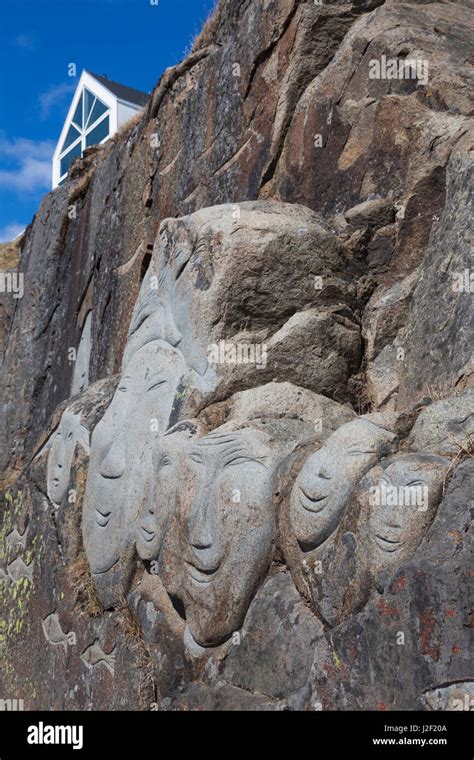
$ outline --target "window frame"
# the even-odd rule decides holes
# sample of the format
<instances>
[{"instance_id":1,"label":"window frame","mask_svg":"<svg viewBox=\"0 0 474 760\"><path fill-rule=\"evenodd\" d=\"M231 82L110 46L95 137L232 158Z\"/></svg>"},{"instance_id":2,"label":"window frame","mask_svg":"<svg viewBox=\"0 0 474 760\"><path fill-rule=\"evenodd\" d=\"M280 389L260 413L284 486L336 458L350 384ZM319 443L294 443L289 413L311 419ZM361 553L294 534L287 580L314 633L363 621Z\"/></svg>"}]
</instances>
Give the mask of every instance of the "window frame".
<instances>
[{"instance_id":1,"label":"window frame","mask_svg":"<svg viewBox=\"0 0 474 760\"><path fill-rule=\"evenodd\" d=\"M110 125L110 121L112 114L112 107L95 95L85 83L82 88L80 97L82 105L82 123L84 124L86 93L86 89L93 97L92 104L90 110L88 119L90 118L96 101L100 101L106 108L105 112L94 122L80 129L80 134L77 139L58 155L59 173L63 158L77 145L81 142L81 158L86 148L86 139L88 135L94 129L109 116L109 128L108 133L100 142L93 144L100 145L110 138L111 130ZM60 174L58 184L62 183L68 176L69 170L65 174ZM69 126L73 125L75 129L79 129L72 117Z\"/></svg>"},{"instance_id":2,"label":"window frame","mask_svg":"<svg viewBox=\"0 0 474 760\"><path fill-rule=\"evenodd\" d=\"M60 154L59 161L59 166L61 171L61 164L64 158L77 146L81 143L81 150L79 154L73 158L82 157L83 152L82 143L82 136L72 144L64 151ZM69 171L69 167L65 173L61 175L61 180L67 176Z\"/></svg>"},{"instance_id":3,"label":"window frame","mask_svg":"<svg viewBox=\"0 0 474 760\"><path fill-rule=\"evenodd\" d=\"M93 131L107 118L109 119L109 127L107 135L99 142L92 145L99 145L101 144L110 137L110 114L108 109L104 114L87 129L84 133L84 144L87 146L87 136ZM88 146L89 147L93 146Z\"/></svg>"}]
</instances>

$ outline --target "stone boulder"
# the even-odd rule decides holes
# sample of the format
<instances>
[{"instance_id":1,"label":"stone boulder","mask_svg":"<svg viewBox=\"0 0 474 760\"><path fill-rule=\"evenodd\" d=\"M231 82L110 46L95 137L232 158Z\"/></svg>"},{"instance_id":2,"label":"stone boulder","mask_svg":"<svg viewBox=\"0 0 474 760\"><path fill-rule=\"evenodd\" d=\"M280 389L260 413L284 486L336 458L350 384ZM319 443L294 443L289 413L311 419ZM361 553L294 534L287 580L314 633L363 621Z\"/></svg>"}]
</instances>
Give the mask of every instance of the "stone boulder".
<instances>
[{"instance_id":1,"label":"stone boulder","mask_svg":"<svg viewBox=\"0 0 474 760\"><path fill-rule=\"evenodd\" d=\"M192 373L189 392L196 390L188 412L190 416L207 404L222 400L234 392L272 381L288 381L339 400L348 400L348 380L358 368L361 357L360 329L356 316L358 305L355 285L359 266L350 261L348 252L319 216L305 208L272 202L255 202L204 209L188 217L163 221L155 246L152 260L133 314L124 359L124 363L142 345L152 340L163 339L179 349Z\"/></svg>"},{"instance_id":2,"label":"stone boulder","mask_svg":"<svg viewBox=\"0 0 474 760\"><path fill-rule=\"evenodd\" d=\"M408 444L412 450L452 457L461 456L474 452L474 391L467 391L462 394L435 402L422 409L413 427L408 440Z\"/></svg>"}]
</instances>

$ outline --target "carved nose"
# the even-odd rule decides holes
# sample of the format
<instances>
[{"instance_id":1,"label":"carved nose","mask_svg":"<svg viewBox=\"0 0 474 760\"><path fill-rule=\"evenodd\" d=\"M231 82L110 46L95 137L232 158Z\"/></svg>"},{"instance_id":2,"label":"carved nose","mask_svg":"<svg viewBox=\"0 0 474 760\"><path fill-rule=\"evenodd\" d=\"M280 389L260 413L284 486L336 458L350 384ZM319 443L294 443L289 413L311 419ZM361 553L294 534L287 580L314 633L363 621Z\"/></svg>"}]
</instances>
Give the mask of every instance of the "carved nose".
<instances>
[{"instance_id":1,"label":"carved nose","mask_svg":"<svg viewBox=\"0 0 474 760\"><path fill-rule=\"evenodd\" d=\"M190 542L194 549L209 549L212 545L212 536L208 526L202 521L200 520L195 522L191 530L190 537Z\"/></svg>"},{"instance_id":2,"label":"carved nose","mask_svg":"<svg viewBox=\"0 0 474 760\"><path fill-rule=\"evenodd\" d=\"M213 541L211 521L211 510L207 500L194 509L189 520L188 533L190 543L193 548L198 549L208 549L213 546Z\"/></svg>"},{"instance_id":3,"label":"carved nose","mask_svg":"<svg viewBox=\"0 0 474 760\"><path fill-rule=\"evenodd\" d=\"M112 479L119 478L123 475L126 466L125 437L123 432L118 435L101 464L100 471L103 477Z\"/></svg>"},{"instance_id":4,"label":"carved nose","mask_svg":"<svg viewBox=\"0 0 474 760\"><path fill-rule=\"evenodd\" d=\"M179 330L172 316L169 314L167 315L166 334L166 339L173 347L177 347L180 343L182 339L182 334Z\"/></svg>"}]
</instances>

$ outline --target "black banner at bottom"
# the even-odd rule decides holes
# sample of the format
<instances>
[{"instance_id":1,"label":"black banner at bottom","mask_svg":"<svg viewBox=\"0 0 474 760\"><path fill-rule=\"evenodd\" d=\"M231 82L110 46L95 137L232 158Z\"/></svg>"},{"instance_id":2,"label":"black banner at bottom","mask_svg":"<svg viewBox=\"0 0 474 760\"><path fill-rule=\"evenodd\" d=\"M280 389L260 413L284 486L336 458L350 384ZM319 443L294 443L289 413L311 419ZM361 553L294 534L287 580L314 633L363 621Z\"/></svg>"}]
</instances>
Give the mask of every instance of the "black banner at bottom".
<instances>
[{"instance_id":1,"label":"black banner at bottom","mask_svg":"<svg viewBox=\"0 0 474 760\"><path fill-rule=\"evenodd\" d=\"M319 755L346 752L361 752L363 757L438 758L449 757L457 760L472 759L472 714L468 712L373 713L361 712L261 712L257 713L189 712L153 712L143 713L119 712L0 712L0 760L14 760L25 757L68 757L103 758L115 752L122 756L129 745L136 752L168 753L173 746L181 753L188 748L195 750L204 743L223 752L254 752L256 741L259 737L267 750L275 740L295 741L295 751L301 751L301 744L306 741L311 752ZM227 737L227 748L223 748L222 737Z\"/></svg>"}]
</instances>

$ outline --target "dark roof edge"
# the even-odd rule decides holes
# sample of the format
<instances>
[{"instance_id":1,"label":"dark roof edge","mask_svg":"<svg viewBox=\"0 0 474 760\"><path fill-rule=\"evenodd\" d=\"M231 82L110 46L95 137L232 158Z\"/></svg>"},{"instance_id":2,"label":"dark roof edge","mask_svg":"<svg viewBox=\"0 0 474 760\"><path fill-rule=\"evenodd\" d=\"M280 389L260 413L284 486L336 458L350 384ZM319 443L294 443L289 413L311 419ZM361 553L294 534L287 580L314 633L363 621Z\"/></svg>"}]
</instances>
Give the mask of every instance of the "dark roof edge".
<instances>
[{"instance_id":1,"label":"dark roof edge","mask_svg":"<svg viewBox=\"0 0 474 760\"><path fill-rule=\"evenodd\" d=\"M141 106L144 106L147 102L149 98L149 94L113 81L104 76L98 75L88 70L84 70L106 88L119 99Z\"/></svg>"}]
</instances>

